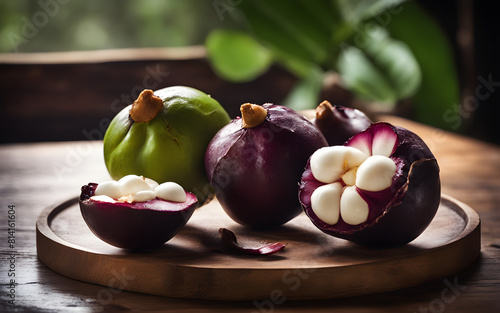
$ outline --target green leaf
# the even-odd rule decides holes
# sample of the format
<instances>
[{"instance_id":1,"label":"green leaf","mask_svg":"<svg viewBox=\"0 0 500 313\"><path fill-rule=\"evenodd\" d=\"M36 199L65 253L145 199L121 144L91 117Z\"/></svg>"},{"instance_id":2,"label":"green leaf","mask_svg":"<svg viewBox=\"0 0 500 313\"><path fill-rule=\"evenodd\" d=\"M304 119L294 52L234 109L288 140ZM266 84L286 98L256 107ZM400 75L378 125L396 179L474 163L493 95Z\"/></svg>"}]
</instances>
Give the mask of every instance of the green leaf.
<instances>
[{"instance_id":1,"label":"green leaf","mask_svg":"<svg viewBox=\"0 0 500 313\"><path fill-rule=\"evenodd\" d=\"M324 73L321 69L317 68L315 70L311 71L309 76L302 78L294 87L289 93L286 98L281 104L291 108L297 111L312 109L316 108L319 103L318 101L319 95L323 85L323 81Z\"/></svg>"},{"instance_id":2,"label":"green leaf","mask_svg":"<svg viewBox=\"0 0 500 313\"><path fill-rule=\"evenodd\" d=\"M372 27L370 31L361 47L355 47L344 44L337 65L338 70L347 87L357 94L361 98L368 101L377 102L388 110L393 109L398 100L410 97L417 92L421 81L421 75L419 66L411 51L403 42L389 38L387 33L382 27Z\"/></svg>"},{"instance_id":3,"label":"green leaf","mask_svg":"<svg viewBox=\"0 0 500 313\"><path fill-rule=\"evenodd\" d=\"M421 82L421 72L418 62L410 49L404 42L390 38L386 30L380 27L372 27L370 34L370 41L366 47L365 52L377 67L384 73L393 89L397 100L411 97L417 92Z\"/></svg>"},{"instance_id":4,"label":"green leaf","mask_svg":"<svg viewBox=\"0 0 500 313\"><path fill-rule=\"evenodd\" d=\"M356 25L365 20L373 17L389 9L390 8L400 4L408 0L336 0L339 8L345 20L352 25Z\"/></svg>"},{"instance_id":5,"label":"green leaf","mask_svg":"<svg viewBox=\"0 0 500 313\"><path fill-rule=\"evenodd\" d=\"M359 97L368 101L375 101L380 102L392 107L396 100L396 95L387 78L380 72L363 51L353 46L346 45L340 54L337 66L339 72L345 85Z\"/></svg>"},{"instance_id":6,"label":"green leaf","mask_svg":"<svg viewBox=\"0 0 500 313\"><path fill-rule=\"evenodd\" d=\"M317 64L322 64L329 58L329 53L331 33L331 29L324 27L324 19L314 15L312 10L306 10L302 8L305 5L304 0L294 0L290 1L272 0L261 1L249 0L244 0L238 7L244 14L249 32L258 40L275 53L280 56L288 59L295 58L304 62L309 62Z\"/></svg>"},{"instance_id":7,"label":"green leaf","mask_svg":"<svg viewBox=\"0 0 500 313\"><path fill-rule=\"evenodd\" d=\"M451 46L437 23L423 10L415 3L406 3L401 12L393 15L387 27L392 37L404 40L405 44L411 48L420 66L422 74L422 83L418 92L413 98L413 106L416 120L434 126L455 131L460 118L455 108L460 102L460 89Z\"/></svg>"},{"instance_id":8,"label":"green leaf","mask_svg":"<svg viewBox=\"0 0 500 313\"><path fill-rule=\"evenodd\" d=\"M268 68L272 61L272 55L267 49L247 34L243 32L224 30L214 30L208 36L205 43L207 50L208 56L215 71L219 76L229 81L238 82L250 81L264 73Z\"/></svg>"}]
</instances>

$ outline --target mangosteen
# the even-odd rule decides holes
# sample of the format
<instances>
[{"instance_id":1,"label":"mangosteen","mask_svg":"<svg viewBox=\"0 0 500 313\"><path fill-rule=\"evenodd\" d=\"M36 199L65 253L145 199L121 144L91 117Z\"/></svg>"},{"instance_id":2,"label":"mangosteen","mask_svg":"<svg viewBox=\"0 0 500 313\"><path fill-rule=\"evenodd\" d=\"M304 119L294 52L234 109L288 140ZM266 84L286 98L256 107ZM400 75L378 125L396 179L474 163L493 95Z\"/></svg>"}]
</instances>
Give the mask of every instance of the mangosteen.
<instances>
[{"instance_id":1,"label":"mangosteen","mask_svg":"<svg viewBox=\"0 0 500 313\"><path fill-rule=\"evenodd\" d=\"M439 166L434 156L422 139L411 131L385 123L374 123L366 130L352 137L345 145L322 148L312 154L302 178L299 190L299 198L306 214L320 230L333 236L346 239L363 245L378 246L394 246L406 244L420 235L432 221L440 202L440 189Z\"/></svg>"},{"instance_id":2,"label":"mangosteen","mask_svg":"<svg viewBox=\"0 0 500 313\"><path fill-rule=\"evenodd\" d=\"M174 181L179 184L185 189L195 194L201 203L208 202L213 196L213 191L204 187L208 184L203 166L205 151L210 141L217 131L230 121L229 115L218 101L202 91L187 86L171 86L154 91L147 89L142 91L134 102L120 111L113 119L106 131L103 141L104 160L110 176L116 180L130 174L143 175L160 183Z\"/></svg>"},{"instance_id":3,"label":"mangosteen","mask_svg":"<svg viewBox=\"0 0 500 313\"><path fill-rule=\"evenodd\" d=\"M318 105L315 112L315 117L312 121L314 125L318 128L325 137L329 145L331 146L344 144L347 140L356 134L364 130L370 126L372 122L363 112L357 109L338 105L333 106L331 103L325 100Z\"/></svg>"},{"instance_id":4,"label":"mangosteen","mask_svg":"<svg viewBox=\"0 0 500 313\"><path fill-rule=\"evenodd\" d=\"M205 166L208 178L223 209L233 220L243 225L258 228L267 228L282 225L302 212L297 195L297 188L309 156L319 148L327 146L326 140L316 127L302 115L290 108L278 105L268 104L260 105L245 103L240 108L242 116L234 119L216 134L209 145L205 157Z\"/></svg>"},{"instance_id":5,"label":"mangosteen","mask_svg":"<svg viewBox=\"0 0 500 313\"><path fill-rule=\"evenodd\" d=\"M187 222L198 205L198 201L195 195L185 191L179 184L172 182L167 182L160 184L150 179L134 175L128 175L117 181L109 181L98 184L93 182L83 186L79 202L82 215L90 230L100 239L114 246L129 249L155 248L162 245L177 234Z\"/></svg>"}]
</instances>

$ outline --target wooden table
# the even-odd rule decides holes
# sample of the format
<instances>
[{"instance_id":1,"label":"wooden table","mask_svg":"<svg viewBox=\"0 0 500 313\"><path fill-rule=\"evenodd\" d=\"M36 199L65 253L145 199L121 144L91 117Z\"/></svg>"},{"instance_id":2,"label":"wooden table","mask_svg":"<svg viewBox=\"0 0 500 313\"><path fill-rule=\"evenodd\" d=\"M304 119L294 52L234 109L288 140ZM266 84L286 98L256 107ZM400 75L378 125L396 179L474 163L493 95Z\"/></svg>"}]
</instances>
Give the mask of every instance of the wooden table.
<instances>
[{"instance_id":1,"label":"wooden table","mask_svg":"<svg viewBox=\"0 0 500 313\"><path fill-rule=\"evenodd\" d=\"M42 210L48 206L78 195L80 186L91 181L100 181L108 179L102 156L102 142L98 141L16 144L0 145L0 180L1 230L0 281L2 286L0 308L1 312L46 312L103 311L109 312L133 310L147 311L246 312L354 312L492 312L500 310L500 269L500 147L494 146L395 117L386 116L381 119L410 129L423 137L435 154L441 167L442 187L443 192L469 205L478 212L481 218L482 243L481 256L472 266L455 276L447 277L415 287L386 293L345 299L313 301L287 301L277 304L267 301L224 302L174 299L133 293L77 281L62 276L47 268L37 257L35 237L35 220ZM15 233L9 234L8 218L15 219ZM9 238L15 235L13 247L9 247ZM13 216L8 217L9 205L14 209ZM14 300L15 306L9 305L8 300ZM15 279L15 284L10 285L10 279Z\"/></svg>"}]
</instances>

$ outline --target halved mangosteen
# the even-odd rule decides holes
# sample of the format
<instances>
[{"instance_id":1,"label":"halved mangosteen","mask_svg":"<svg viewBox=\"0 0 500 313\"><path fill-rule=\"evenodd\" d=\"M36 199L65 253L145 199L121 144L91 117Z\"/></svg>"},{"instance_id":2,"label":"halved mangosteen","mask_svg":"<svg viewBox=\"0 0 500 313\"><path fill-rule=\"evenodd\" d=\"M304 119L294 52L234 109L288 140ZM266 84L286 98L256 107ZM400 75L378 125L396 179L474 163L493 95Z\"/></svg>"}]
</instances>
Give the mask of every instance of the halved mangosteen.
<instances>
[{"instance_id":1,"label":"halved mangosteen","mask_svg":"<svg viewBox=\"0 0 500 313\"><path fill-rule=\"evenodd\" d=\"M114 246L129 249L142 249L159 247L176 235L187 222L198 205L198 201L195 195L186 191L178 184L171 182L167 182L160 185L154 181L140 176L128 175L117 181L104 182L100 184L90 183L82 187L79 204L83 218L92 232L100 239Z\"/></svg>"},{"instance_id":2,"label":"halved mangosteen","mask_svg":"<svg viewBox=\"0 0 500 313\"><path fill-rule=\"evenodd\" d=\"M306 214L320 230L333 236L346 239L363 245L378 246L393 246L405 244L415 239L425 230L434 217L440 202L440 188L439 167L435 158L423 140L411 131L385 123L374 123L366 130L354 136L342 146L335 146L318 149L310 158L299 187L299 199Z\"/></svg>"}]
</instances>

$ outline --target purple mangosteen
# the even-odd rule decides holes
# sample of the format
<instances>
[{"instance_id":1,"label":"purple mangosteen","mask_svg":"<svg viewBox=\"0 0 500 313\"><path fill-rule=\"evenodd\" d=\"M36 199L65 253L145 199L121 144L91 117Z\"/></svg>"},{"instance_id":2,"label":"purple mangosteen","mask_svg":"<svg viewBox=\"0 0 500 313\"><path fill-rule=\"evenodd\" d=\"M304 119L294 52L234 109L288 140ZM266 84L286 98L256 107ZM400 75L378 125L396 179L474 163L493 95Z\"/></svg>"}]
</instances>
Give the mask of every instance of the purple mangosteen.
<instances>
[{"instance_id":1,"label":"purple mangosteen","mask_svg":"<svg viewBox=\"0 0 500 313\"><path fill-rule=\"evenodd\" d=\"M287 107L271 104L257 105L248 103L241 106L242 117L233 120L216 134L209 145L205 157L205 166L208 178L222 207L231 218L240 224L257 228L267 228L282 225L296 216L302 211L297 195L297 188L309 156L319 148L327 146L326 140L316 127L302 115Z\"/></svg>"},{"instance_id":2,"label":"purple mangosteen","mask_svg":"<svg viewBox=\"0 0 500 313\"><path fill-rule=\"evenodd\" d=\"M325 100L318 105L315 112L315 117L312 121L314 125L318 128L325 137L329 145L331 146L344 144L347 140L356 134L364 130L370 126L372 122L362 111L353 108L336 105L334 106Z\"/></svg>"}]
</instances>

